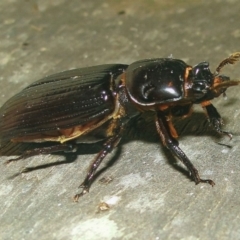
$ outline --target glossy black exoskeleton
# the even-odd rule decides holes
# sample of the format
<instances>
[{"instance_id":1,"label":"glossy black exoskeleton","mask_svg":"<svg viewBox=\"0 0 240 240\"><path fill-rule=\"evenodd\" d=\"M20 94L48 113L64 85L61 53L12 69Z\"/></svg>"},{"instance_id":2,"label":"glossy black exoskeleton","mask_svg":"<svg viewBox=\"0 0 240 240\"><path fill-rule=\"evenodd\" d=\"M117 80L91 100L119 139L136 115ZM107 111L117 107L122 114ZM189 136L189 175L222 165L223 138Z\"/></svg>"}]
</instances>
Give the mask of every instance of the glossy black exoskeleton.
<instances>
[{"instance_id":1,"label":"glossy black exoskeleton","mask_svg":"<svg viewBox=\"0 0 240 240\"><path fill-rule=\"evenodd\" d=\"M221 62L213 74L209 69L209 65L206 61L192 67L181 60L170 58L164 58L141 60L130 65L116 64L103 65L67 71L46 77L32 84L6 102L0 110L0 142L8 141L17 142L41 142L52 141L62 143L51 147L40 148L25 152L19 157L8 161L14 161L41 153L50 153L60 151L73 151L73 142L86 142L98 137L105 140L102 150L97 155L85 179L81 185L83 191L75 196L75 200L88 191L98 167L106 156L120 141L127 123L136 116L145 111L154 111L156 128L162 142L171 152L176 157L186 166L196 184L204 182L214 185L213 181L209 179L201 179L196 169L178 145L177 133L172 123L174 117L184 117L190 114L193 104L201 104L214 128L217 132L225 134L231 137L230 133L221 130L222 120L215 107L211 104L210 100L224 93L228 87L238 85L239 81L231 80L227 77L219 74L220 70L227 64L232 64L240 59L240 52L236 52Z\"/></svg>"}]
</instances>

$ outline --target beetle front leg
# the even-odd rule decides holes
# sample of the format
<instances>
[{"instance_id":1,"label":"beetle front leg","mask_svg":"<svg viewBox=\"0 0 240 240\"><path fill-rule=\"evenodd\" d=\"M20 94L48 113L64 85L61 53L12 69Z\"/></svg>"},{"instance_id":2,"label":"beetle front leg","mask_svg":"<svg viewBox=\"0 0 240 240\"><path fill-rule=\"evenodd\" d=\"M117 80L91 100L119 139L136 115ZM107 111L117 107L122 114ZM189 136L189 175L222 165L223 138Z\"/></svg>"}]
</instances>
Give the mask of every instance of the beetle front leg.
<instances>
[{"instance_id":1,"label":"beetle front leg","mask_svg":"<svg viewBox=\"0 0 240 240\"><path fill-rule=\"evenodd\" d=\"M201 103L202 106L206 111L208 118L209 121L213 127L218 133L227 135L230 139L230 140L232 139L232 135L231 133L227 131L223 131L221 128L221 127L223 124L222 118L221 117L217 110L210 101L205 101Z\"/></svg>"},{"instance_id":2,"label":"beetle front leg","mask_svg":"<svg viewBox=\"0 0 240 240\"><path fill-rule=\"evenodd\" d=\"M201 179L197 170L188 158L178 145L178 141L173 137L172 137L168 122L166 119L166 117L161 111L157 112L156 126L157 130L162 142L163 142L164 146L168 148L174 156L176 156L187 168L196 184L199 184L200 182L207 183L213 186L216 184L211 180L209 179Z\"/></svg>"}]
</instances>

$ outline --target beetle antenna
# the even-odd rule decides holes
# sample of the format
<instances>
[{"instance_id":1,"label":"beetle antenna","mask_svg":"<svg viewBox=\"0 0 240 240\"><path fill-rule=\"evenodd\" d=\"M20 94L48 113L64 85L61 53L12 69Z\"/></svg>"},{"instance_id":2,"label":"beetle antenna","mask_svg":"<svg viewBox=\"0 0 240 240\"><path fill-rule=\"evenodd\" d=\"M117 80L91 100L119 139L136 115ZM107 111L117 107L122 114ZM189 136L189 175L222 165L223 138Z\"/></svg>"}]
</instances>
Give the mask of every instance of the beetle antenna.
<instances>
[{"instance_id":1,"label":"beetle antenna","mask_svg":"<svg viewBox=\"0 0 240 240\"><path fill-rule=\"evenodd\" d=\"M233 86L240 85L240 80L230 80L226 81L219 83L212 87L212 89L216 90L220 88L227 88L231 86Z\"/></svg>"},{"instance_id":2,"label":"beetle antenna","mask_svg":"<svg viewBox=\"0 0 240 240\"><path fill-rule=\"evenodd\" d=\"M224 59L218 66L216 69L215 73L213 74L216 76L218 75L223 67L228 64L234 64L238 61L240 60L240 52L236 52L232 54L228 57L229 58Z\"/></svg>"}]
</instances>

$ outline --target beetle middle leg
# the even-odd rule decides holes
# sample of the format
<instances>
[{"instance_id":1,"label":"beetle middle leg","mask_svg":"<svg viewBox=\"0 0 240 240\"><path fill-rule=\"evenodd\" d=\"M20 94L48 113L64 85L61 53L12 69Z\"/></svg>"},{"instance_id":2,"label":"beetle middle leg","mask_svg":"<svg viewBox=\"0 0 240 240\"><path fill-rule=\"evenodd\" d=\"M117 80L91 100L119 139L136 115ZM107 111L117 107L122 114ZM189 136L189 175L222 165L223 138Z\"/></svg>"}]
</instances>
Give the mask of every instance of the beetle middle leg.
<instances>
[{"instance_id":1,"label":"beetle middle leg","mask_svg":"<svg viewBox=\"0 0 240 240\"><path fill-rule=\"evenodd\" d=\"M172 131L170 128L165 116L163 112L158 111L157 113L156 126L157 130L162 142L163 142L164 146L168 148L174 156L176 156L187 168L196 184L199 184L200 182L207 183L213 186L216 184L211 180L209 179L201 179L197 170L188 158L178 145L178 141L173 137L171 133Z\"/></svg>"},{"instance_id":2,"label":"beetle middle leg","mask_svg":"<svg viewBox=\"0 0 240 240\"><path fill-rule=\"evenodd\" d=\"M77 202L79 198L88 192L89 192L89 189L94 179L95 175L95 173L97 169L103 160L107 155L109 153L117 146L120 141L122 137L122 133L124 129L124 125L119 122L121 121L117 120L113 120L111 124L110 123L110 128L112 127L114 128L110 130L113 131L114 131L114 135L107 140L103 145L103 149L98 153L90 167L90 168L83 182L79 187L83 189L81 193L75 195L74 197L74 201Z\"/></svg>"}]
</instances>

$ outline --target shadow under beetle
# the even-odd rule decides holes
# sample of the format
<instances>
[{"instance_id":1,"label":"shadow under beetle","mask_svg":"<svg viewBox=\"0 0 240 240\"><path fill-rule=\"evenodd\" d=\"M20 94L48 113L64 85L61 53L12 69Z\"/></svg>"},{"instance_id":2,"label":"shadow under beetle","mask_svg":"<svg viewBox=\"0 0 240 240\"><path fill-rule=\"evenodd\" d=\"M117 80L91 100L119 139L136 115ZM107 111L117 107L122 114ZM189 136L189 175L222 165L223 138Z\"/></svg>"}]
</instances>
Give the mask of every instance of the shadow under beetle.
<instances>
[{"instance_id":1,"label":"shadow under beetle","mask_svg":"<svg viewBox=\"0 0 240 240\"><path fill-rule=\"evenodd\" d=\"M179 59L167 58L148 59L135 62L129 65L119 64L109 64L66 71L49 76L33 83L7 101L0 110L0 141L25 142L41 142L52 141L61 143L54 146L33 149L25 152L19 157L8 161L10 162L36 155L64 151L73 151L77 142L95 142L99 140L105 141L101 150L95 158L84 181L80 186L84 190L79 194L75 195L74 200L77 201L79 197L88 192L96 171L102 161L106 156L120 141L126 125L130 119L145 111L154 111L156 128L162 142L187 168L196 184L201 182L208 183L213 186L214 182L209 179L201 179L197 170L179 146L177 139L178 135L172 123L172 118L177 117L183 118L191 114L192 104L201 104L208 117L209 121L217 132L231 136L229 132L221 130L222 121L219 113L210 101L224 93L228 87L240 84L240 82L219 74L222 68L228 64L233 64L240 59L240 52L236 52L221 62L214 73L211 73L208 62L202 62L192 67Z\"/></svg>"}]
</instances>

